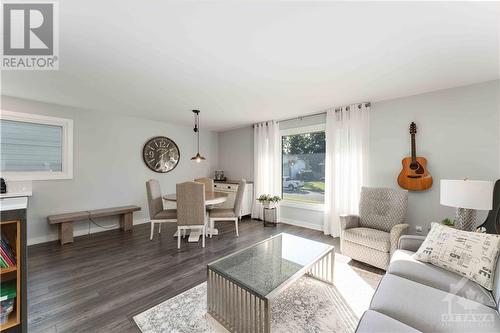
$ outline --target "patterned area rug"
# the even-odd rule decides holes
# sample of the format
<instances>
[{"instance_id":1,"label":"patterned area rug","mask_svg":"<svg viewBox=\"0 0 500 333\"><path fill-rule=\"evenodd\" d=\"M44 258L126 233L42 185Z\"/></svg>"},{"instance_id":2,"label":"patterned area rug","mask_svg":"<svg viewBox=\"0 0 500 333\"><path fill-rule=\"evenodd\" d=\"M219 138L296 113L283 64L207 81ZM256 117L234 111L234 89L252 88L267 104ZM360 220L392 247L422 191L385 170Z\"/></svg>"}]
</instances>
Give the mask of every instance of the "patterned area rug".
<instances>
[{"instance_id":1,"label":"patterned area rug","mask_svg":"<svg viewBox=\"0 0 500 333\"><path fill-rule=\"evenodd\" d=\"M348 258L336 253L335 266L335 287L306 276L302 278L279 295L272 309L272 332L330 332L349 333L354 332L360 317L368 307L381 275L353 267L348 264ZM207 287L205 282L134 317L135 322L143 333L184 332L197 333L228 332L206 313L206 299Z\"/></svg>"}]
</instances>

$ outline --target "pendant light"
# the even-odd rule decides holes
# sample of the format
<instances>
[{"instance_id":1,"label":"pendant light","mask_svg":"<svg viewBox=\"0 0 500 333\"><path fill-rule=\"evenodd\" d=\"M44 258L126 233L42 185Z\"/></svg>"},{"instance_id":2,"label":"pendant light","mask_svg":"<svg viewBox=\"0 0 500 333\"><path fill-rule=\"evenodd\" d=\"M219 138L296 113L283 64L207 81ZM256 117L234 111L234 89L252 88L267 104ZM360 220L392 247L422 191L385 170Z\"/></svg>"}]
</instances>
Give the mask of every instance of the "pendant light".
<instances>
[{"instance_id":1,"label":"pendant light","mask_svg":"<svg viewBox=\"0 0 500 333\"><path fill-rule=\"evenodd\" d=\"M197 138L197 154L190 159L193 160L199 163L203 160L205 160L205 157L201 156L199 150L200 143L200 139L199 135L200 135L199 115L200 111L198 110L193 110L192 112L194 113L195 123L194 129L193 129L196 134Z\"/></svg>"}]
</instances>

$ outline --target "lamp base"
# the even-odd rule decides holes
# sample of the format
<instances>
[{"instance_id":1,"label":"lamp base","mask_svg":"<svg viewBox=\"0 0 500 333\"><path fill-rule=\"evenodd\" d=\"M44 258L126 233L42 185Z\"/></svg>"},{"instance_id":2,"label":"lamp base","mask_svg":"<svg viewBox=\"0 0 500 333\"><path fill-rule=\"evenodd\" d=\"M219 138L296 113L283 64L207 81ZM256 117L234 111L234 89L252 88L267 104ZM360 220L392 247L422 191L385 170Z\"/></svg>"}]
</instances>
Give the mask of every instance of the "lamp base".
<instances>
[{"instance_id":1,"label":"lamp base","mask_svg":"<svg viewBox=\"0 0 500 333\"><path fill-rule=\"evenodd\" d=\"M456 213L455 227L460 230L469 231L475 231L476 225L475 227L476 217L476 210L472 209L461 208L457 208Z\"/></svg>"}]
</instances>

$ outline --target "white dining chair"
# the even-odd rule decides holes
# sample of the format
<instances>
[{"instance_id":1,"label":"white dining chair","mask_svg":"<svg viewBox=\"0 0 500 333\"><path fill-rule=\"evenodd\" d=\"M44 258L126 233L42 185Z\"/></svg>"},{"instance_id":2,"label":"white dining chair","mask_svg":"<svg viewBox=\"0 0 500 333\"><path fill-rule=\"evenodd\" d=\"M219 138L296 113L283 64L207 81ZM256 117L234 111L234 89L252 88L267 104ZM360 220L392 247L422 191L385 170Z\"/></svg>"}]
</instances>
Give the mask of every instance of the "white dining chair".
<instances>
[{"instance_id":1,"label":"white dining chair","mask_svg":"<svg viewBox=\"0 0 500 333\"><path fill-rule=\"evenodd\" d=\"M236 195L234 206L233 208L214 208L209 211L209 216L210 230L213 230L214 228L215 221L234 221L235 225L236 236L239 237L238 224L240 216L243 197L246 185L246 181L242 179L239 183L238 189ZM210 232L210 238L212 238L212 234Z\"/></svg>"},{"instance_id":2,"label":"white dining chair","mask_svg":"<svg viewBox=\"0 0 500 333\"><path fill-rule=\"evenodd\" d=\"M214 189L214 180L210 178L204 177L200 178L198 178L194 180L195 182L202 183L205 185L205 191L213 191Z\"/></svg>"}]
</instances>

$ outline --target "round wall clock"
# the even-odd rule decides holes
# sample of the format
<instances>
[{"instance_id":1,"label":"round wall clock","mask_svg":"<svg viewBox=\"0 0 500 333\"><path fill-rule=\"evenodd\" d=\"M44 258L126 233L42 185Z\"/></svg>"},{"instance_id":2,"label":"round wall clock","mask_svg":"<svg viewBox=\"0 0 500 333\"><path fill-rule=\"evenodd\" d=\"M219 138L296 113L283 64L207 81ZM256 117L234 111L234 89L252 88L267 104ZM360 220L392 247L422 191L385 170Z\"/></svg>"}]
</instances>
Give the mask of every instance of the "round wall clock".
<instances>
[{"instance_id":1,"label":"round wall clock","mask_svg":"<svg viewBox=\"0 0 500 333\"><path fill-rule=\"evenodd\" d=\"M152 138L144 144L142 156L145 164L152 170L159 173L165 173L174 169L178 164L180 157L180 152L178 147L174 141L166 137L160 136Z\"/></svg>"}]
</instances>

